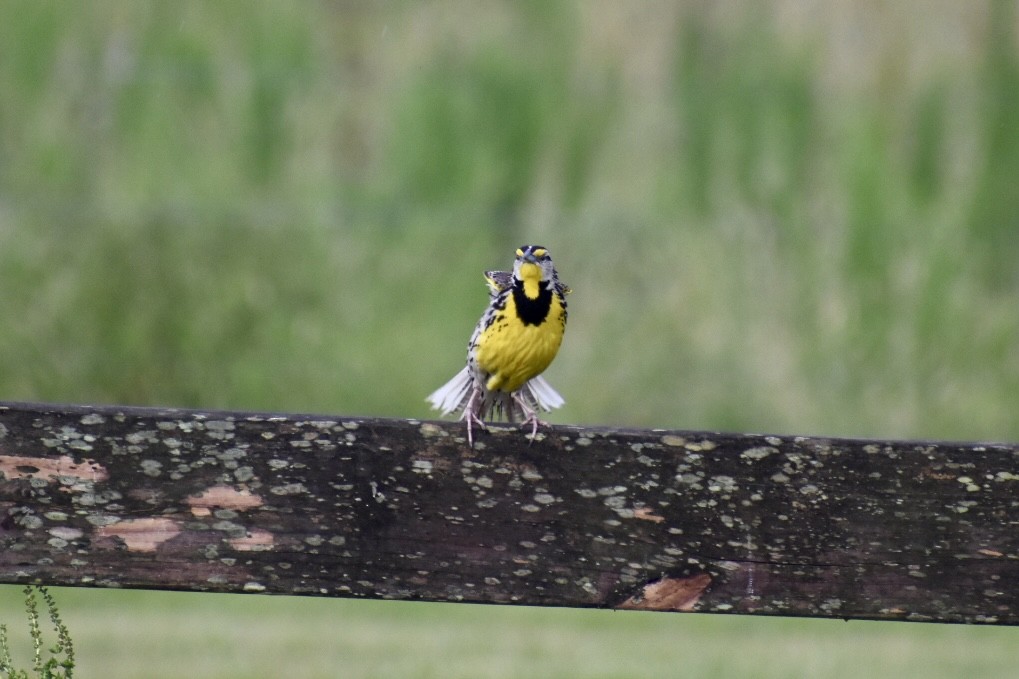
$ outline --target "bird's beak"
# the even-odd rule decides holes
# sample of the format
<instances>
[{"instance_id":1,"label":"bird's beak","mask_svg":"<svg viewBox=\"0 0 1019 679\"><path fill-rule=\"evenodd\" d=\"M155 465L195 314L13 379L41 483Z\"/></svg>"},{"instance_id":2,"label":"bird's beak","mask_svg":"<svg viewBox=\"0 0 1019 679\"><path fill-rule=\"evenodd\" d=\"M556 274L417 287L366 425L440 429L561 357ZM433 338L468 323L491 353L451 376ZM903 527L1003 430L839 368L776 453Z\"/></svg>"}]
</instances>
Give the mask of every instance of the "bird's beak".
<instances>
[{"instance_id":1,"label":"bird's beak","mask_svg":"<svg viewBox=\"0 0 1019 679\"><path fill-rule=\"evenodd\" d=\"M526 252L523 256L523 262L529 263L536 264L538 260L534 255L534 254L530 252Z\"/></svg>"}]
</instances>

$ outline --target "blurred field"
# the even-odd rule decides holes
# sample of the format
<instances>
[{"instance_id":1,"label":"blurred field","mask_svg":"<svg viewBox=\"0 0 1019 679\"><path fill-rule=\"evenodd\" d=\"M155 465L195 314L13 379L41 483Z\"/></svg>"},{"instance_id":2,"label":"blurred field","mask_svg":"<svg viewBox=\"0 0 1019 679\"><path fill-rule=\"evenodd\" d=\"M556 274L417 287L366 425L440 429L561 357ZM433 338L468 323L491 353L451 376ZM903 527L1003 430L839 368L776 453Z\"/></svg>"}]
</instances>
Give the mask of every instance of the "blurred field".
<instances>
[{"instance_id":1,"label":"blurred field","mask_svg":"<svg viewBox=\"0 0 1019 679\"><path fill-rule=\"evenodd\" d=\"M574 293L567 342L547 375L568 401L552 421L833 435L1015 440L1019 437L1019 268L1019 23L1014 2L700 2L264 3L252 5L108 1L80 3L0 2L0 319L0 399L427 417L423 396L461 367L466 339L486 299L480 271L506 265L521 242L548 245ZM176 676L666 676L682 666L701 676L794 676L1003 676L1014 663L1011 631L302 600L60 591L85 676L154 676L150 661ZM20 623L18 592L1 588L0 622Z\"/></svg>"},{"instance_id":2,"label":"blurred field","mask_svg":"<svg viewBox=\"0 0 1019 679\"><path fill-rule=\"evenodd\" d=\"M1015 666L1015 630L1003 628L864 622L816 621L728 616L702 616L440 604L110 591L101 595L62 588L54 592L66 611L81 658L77 676L113 679L249 679L253 677L293 677L321 679L340 677L420 677L440 679L585 677L602 679L688 676L701 678L750 677L769 679L867 677L1008 677ZM21 602L13 588L1 588L0 605L16 609ZM30 649L22 648L21 657L30 659Z\"/></svg>"}]
</instances>

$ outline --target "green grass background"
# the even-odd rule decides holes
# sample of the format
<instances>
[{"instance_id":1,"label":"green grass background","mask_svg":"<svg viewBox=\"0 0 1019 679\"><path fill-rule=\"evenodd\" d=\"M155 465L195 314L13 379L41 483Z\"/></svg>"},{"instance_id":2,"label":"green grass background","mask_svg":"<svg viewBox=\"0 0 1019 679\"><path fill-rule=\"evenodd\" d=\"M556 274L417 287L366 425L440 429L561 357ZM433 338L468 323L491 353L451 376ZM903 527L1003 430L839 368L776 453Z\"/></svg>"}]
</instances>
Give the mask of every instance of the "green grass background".
<instances>
[{"instance_id":1,"label":"green grass background","mask_svg":"<svg viewBox=\"0 0 1019 679\"><path fill-rule=\"evenodd\" d=\"M0 10L0 399L428 417L423 397L461 367L467 338L486 300L481 270L507 266L521 242L545 244L574 292L566 344L547 376L568 400L555 422L859 436L1019 440L1019 56L1015 2L607 2L292 2L236 3L8 0ZM254 597L59 590L57 595L78 644L81 677L637 676L1005 676L1019 657L1012 630ZM0 620L17 629L23 620L17 588L0 588Z\"/></svg>"}]
</instances>

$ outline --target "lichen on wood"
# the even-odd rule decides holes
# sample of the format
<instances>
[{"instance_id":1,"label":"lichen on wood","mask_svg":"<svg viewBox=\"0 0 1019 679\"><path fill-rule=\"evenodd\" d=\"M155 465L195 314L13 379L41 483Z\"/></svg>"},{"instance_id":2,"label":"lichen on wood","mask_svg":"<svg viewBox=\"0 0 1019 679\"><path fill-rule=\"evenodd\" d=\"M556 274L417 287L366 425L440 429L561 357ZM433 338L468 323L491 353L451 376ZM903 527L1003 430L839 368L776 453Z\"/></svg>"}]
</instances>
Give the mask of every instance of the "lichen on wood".
<instances>
[{"instance_id":1,"label":"lichen on wood","mask_svg":"<svg viewBox=\"0 0 1019 679\"><path fill-rule=\"evenodd\" d=\"M543 429L533 444L514 426L493 426L471 450L459 423L131 408L0 404L0 582L637 609L1018 624L1019 596L1009 585L1019 574L1019 449L1011 445L846 440L691 432L554 427Z\"/></svg>"}]
</instances>

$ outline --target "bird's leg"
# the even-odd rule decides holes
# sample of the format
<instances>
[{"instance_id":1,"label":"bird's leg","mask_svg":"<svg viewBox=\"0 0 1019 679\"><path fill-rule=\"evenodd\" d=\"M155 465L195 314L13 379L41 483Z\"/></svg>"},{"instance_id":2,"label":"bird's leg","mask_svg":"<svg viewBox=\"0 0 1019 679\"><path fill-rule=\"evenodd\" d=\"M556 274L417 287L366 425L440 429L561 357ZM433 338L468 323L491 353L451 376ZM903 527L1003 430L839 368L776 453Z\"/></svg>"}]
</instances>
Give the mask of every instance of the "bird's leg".
<instances>
[{"instance_id":1,"label":"bird's leg","mask_svg":"<svg viewBox=\"0 0 1019 679\"><path fill-rule=\"evenodd\" d=\"M486 426L480 418L478 414L481 404L481 388L477 386L473 388L460 420L466 420L467 426L467 435L469 447L473 449L473 439L472 424L477 423L483 430L487 430Z\"/></svg>"},{"instance_id":2,"label":"bird's leg","mask_svg":"<svg viewBox=\"0 0 1019 679\"><path fill-rule=\"evenodd\" d=\"M520 426L525 426L530 422L532 429L529 441L529 446L533 441L536 436L539 425L544 426L549 426L548 423L543 421L538 418L536 410L529 405L519 392L513 393L513 399L521 409L525 417Z\"/></svg>"}]
</instances>

